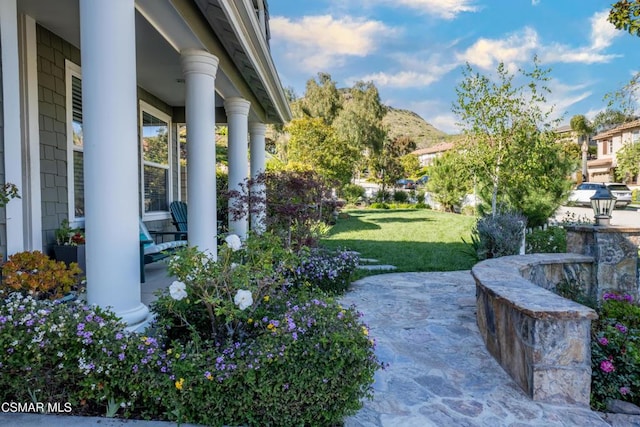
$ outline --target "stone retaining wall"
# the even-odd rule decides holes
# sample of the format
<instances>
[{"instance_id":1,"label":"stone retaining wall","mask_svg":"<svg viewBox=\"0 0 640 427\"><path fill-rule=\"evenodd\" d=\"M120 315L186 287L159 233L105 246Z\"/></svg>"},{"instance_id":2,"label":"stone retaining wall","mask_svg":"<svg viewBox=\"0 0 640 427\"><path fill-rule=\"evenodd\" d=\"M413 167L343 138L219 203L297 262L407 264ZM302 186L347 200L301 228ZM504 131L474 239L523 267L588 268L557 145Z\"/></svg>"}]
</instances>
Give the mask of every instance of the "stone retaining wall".
<instances>
[{"instance_id":1,"label":"stone retaining wall","mask_svg":"<svg viewBox=\"0 0 640 427\"><path fill-rule=\"evenodd\" d=\"M589 405L591 376L591 358L590 339L591 321L597 318L596 311L550 292L561 281L575 281L589 293L594 286L593 257L575 254L534 254L491 259L478 263L471 270L476 283L477 309L477 321L480 332L487 348L500 364L532 399L552 403Z\"/></svg>"}]
</instances>

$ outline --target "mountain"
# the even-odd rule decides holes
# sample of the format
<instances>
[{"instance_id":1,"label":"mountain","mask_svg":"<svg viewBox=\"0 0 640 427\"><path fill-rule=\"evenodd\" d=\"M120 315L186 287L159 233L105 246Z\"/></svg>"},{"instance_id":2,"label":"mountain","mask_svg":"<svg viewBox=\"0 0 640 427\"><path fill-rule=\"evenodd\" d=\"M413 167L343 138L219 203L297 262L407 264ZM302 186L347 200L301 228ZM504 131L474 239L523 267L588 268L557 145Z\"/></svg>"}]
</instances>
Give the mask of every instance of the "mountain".
<instances>
[{"instance_id":1,"label":"mountain","mask_svg":"<svg viewBox=\"0 0 640 427\"><path fill-rule=\"evenodd\" d=\"M388 136L392 139L396 137L405 135L411 137L416 143L417 149L428 148L441 142L449 136L446 133L436 128L427 122L416 113L408 110L387 107L388 111L382 121L388 132Z\"/></svg>"}]
</instances>

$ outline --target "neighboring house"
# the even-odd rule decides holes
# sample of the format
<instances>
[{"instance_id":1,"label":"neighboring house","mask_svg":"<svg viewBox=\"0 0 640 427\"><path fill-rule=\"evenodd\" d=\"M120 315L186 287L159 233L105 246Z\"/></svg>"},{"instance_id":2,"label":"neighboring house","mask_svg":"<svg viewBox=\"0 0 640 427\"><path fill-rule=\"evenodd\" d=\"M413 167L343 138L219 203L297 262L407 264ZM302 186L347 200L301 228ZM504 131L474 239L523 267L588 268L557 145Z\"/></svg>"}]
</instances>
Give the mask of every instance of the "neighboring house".
<instances>
[{"instance_id":1,"label":"neighboring house","mask_svg":"<svg viewBox=\"0 0 640 427\"><path fill-rule=\"evenodd\" d=\"M443 142L430 147L413 151L411 154L413 154L417 156L421 167L425 167L431 165L436 157L441 156L445 152L450 150L454 147L454 143L450 142Z\"/></svg>"},{"instance_id":2,"label":"neighboring house","mask_svg":"<svg viewBox=\"0 0 640 427\"><path fill-rule=\"evenodd\" d=\"M616 153L627 144L640 143L640 120L634 120L603 132L596 135L592 138L597 144L597 159L588 162L589 181L598 182L610 182L615 181L615 169L617 165Z\"/></svg>"},{"instance_id":3,"label":"neighboring house","mask_svg":"<svg viewBox=\"0 0 640 427\"><path fill-rule=\"evenodd\" d=\"M1 213L0 233L3 255L25 250L49 250L54 231L65 217L74 225L84 227L87 235L87 297L90 304L109 306L131 326L145 322L149 310L140 302L138 218L160 227L168 224L170 201L188 199L189 243L216 256L215 124L228 125L230 188L237 188L243 180L264 170L265 125L289 121L291 112L269 51L269 18L267 0L0 0L0 69L2 76L0 103L0 181L18 184L21 199L12 200ZM241 236L247 234L248 220L230 222L229 228ZM260 231L262 216L257 215L250 226ZM178 134L186 129L186 146L179 142Z\"/></svg>"}]
</instances>

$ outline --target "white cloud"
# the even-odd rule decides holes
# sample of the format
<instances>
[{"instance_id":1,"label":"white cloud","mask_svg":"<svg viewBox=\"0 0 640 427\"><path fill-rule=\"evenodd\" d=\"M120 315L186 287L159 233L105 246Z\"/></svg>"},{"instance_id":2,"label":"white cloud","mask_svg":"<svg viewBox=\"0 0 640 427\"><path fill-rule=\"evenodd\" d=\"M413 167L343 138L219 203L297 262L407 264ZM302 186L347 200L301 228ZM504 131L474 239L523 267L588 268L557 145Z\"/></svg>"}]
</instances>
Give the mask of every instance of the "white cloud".
<instances>
[{"instance_id":1,"label":"white cloud","mask_svg":"<svg viewBox=\"0 0 640 427\"><path fill-rule=\"evenodd\" d=\"M289 60L297 62L307 71L315 71L342 64L346 58L352 56L363 57L369 55L378 48L380 39L395 35L395 30L378 21L353 18L348 16L336 18L326 14L316 16L306 16L296 21L283 17L271 17L270 22L271 34L286 51L286 56Z\"/></svg>"},{"instance_id":2,"label":"white cloud","mask_svg":"<svg viewBox=\"0 0 640 427\"><path fill-rule=\"evenodd\" d=\"M398 6L402 6L410 8L426 14L435 15L445 19L453 19L459 14L465 12L474 12L478 10L474 0L383 0L386 2Z\"/></svg>"},{"instance_id":3,"label":"white cloud","mask_svg":"<svg viewBox=\"0 0 640 427\"><path fill-rule=\"evenodd\" d=\"M588 83L573 85L564 84L556 80L551 80L549 86L551 93L547 95L547 100L546 104L543 108L548 109L553 106L554 110L551 118L563 118L563 122L567 122L572 117L567 117L566 113L573 105L586 99L592 95L592 91L588 89L592 84Z\"/></svg>"},{"instance_id":4,"label":"white cloud","mask_svg":"<svg viewBox=\"0 0 640 427\"><path fill-rule=\"evenodd\" d=\"M591 49L598 51L606 48L610 46L613 39L621 34L621 32L615 29L614 25L607 21L609 10L604 10L606 11L599 12L593 15L591 19Z\"/></svg>"},{"instance_id":5,"label":"white cloud","mask_svg":"<svg viewBox=\"0 0 640 427\"><path fill-rule=\"evenodd\" d=\"M439 80L450 71L457 67L458 63L447 63L441 59L441 55L430 55L426 61L420 61L418 58L425 56L415 52L410 54L395 54L393 62L397 64L399 69L405 71L385 72L381 72L369 74L354 80L373 81L377 86L402 88L415 87L425 87Z\"/></svg>"},{"instance_id":6,"label":"white cloud","mask_svg":"<svg viewBox=\"0 0 640 427\"><path fill-rule=\"evenodd\" d=\"M609 62L620 55L606 54L601 52L611 45L614 38L620 35L613 25L607 21L608 11L604 11L595 13L590 20L591 28L589 45L577 48L573 48L560 44L553 44L547 47L541 56L542 62L581 63L588 64Z\"/></svg>"},{"instance_id":7,"label":"white cloud","mask_svg":"<svg viewBox=\"0 0 640 427\"><path fill-rule=\"evenodd\" d=\"M530 60L535 52L540 46L537 32L533 29L529 27L525 27L521 32L508 34L504 39L495 39L481 38L463 52L458 55L458 59L462 62L468 62L472 65L485 69L494 69L497 63L502 62L510 69L517 69L516 64Z\"/></svg>"}]
</instances>

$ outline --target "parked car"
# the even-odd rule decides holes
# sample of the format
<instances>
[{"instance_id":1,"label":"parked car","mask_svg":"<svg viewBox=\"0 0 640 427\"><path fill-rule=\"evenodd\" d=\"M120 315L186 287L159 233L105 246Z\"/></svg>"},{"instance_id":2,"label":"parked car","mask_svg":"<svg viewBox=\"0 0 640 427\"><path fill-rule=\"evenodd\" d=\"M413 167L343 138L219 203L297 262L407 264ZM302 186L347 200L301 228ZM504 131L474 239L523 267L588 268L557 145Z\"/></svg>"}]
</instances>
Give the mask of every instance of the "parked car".
<instances>
[{"instance_id":1,"label":"parked car","mask_svg":"<svg viewBox=\"0 0 640 427\"><path fill-rule=\"evenodd\" d=\"M417 179L416 184L418 186L425 186L429 179L429 176L425 175Z\"/></svg>"},{"instance_id":2,"label":"parked car","mask_svg":"<svg viewBox=\"0 0 640 427\"><path fill-rule=\"evenodd\" d=\"M415 189L416 185L414 180L410 179L403 178L396 181L396 186L405 189Z\"/></svg>"},{"instance_id":3,"label":"parked car","mask_svg":"<svg viewBox=\"0 0 640 427\"><path fill-rule=\"evenodd\" d=\"M617 183L603 183L583 182L576 187L569 195L568 201L580 206L591 206L591 201L590 199L595 193L598 188L607 187L615 198L617 198L615 208L624 208L631 202L632 194L630 189L625 184Z\"/></svg>"}]
</instances>

